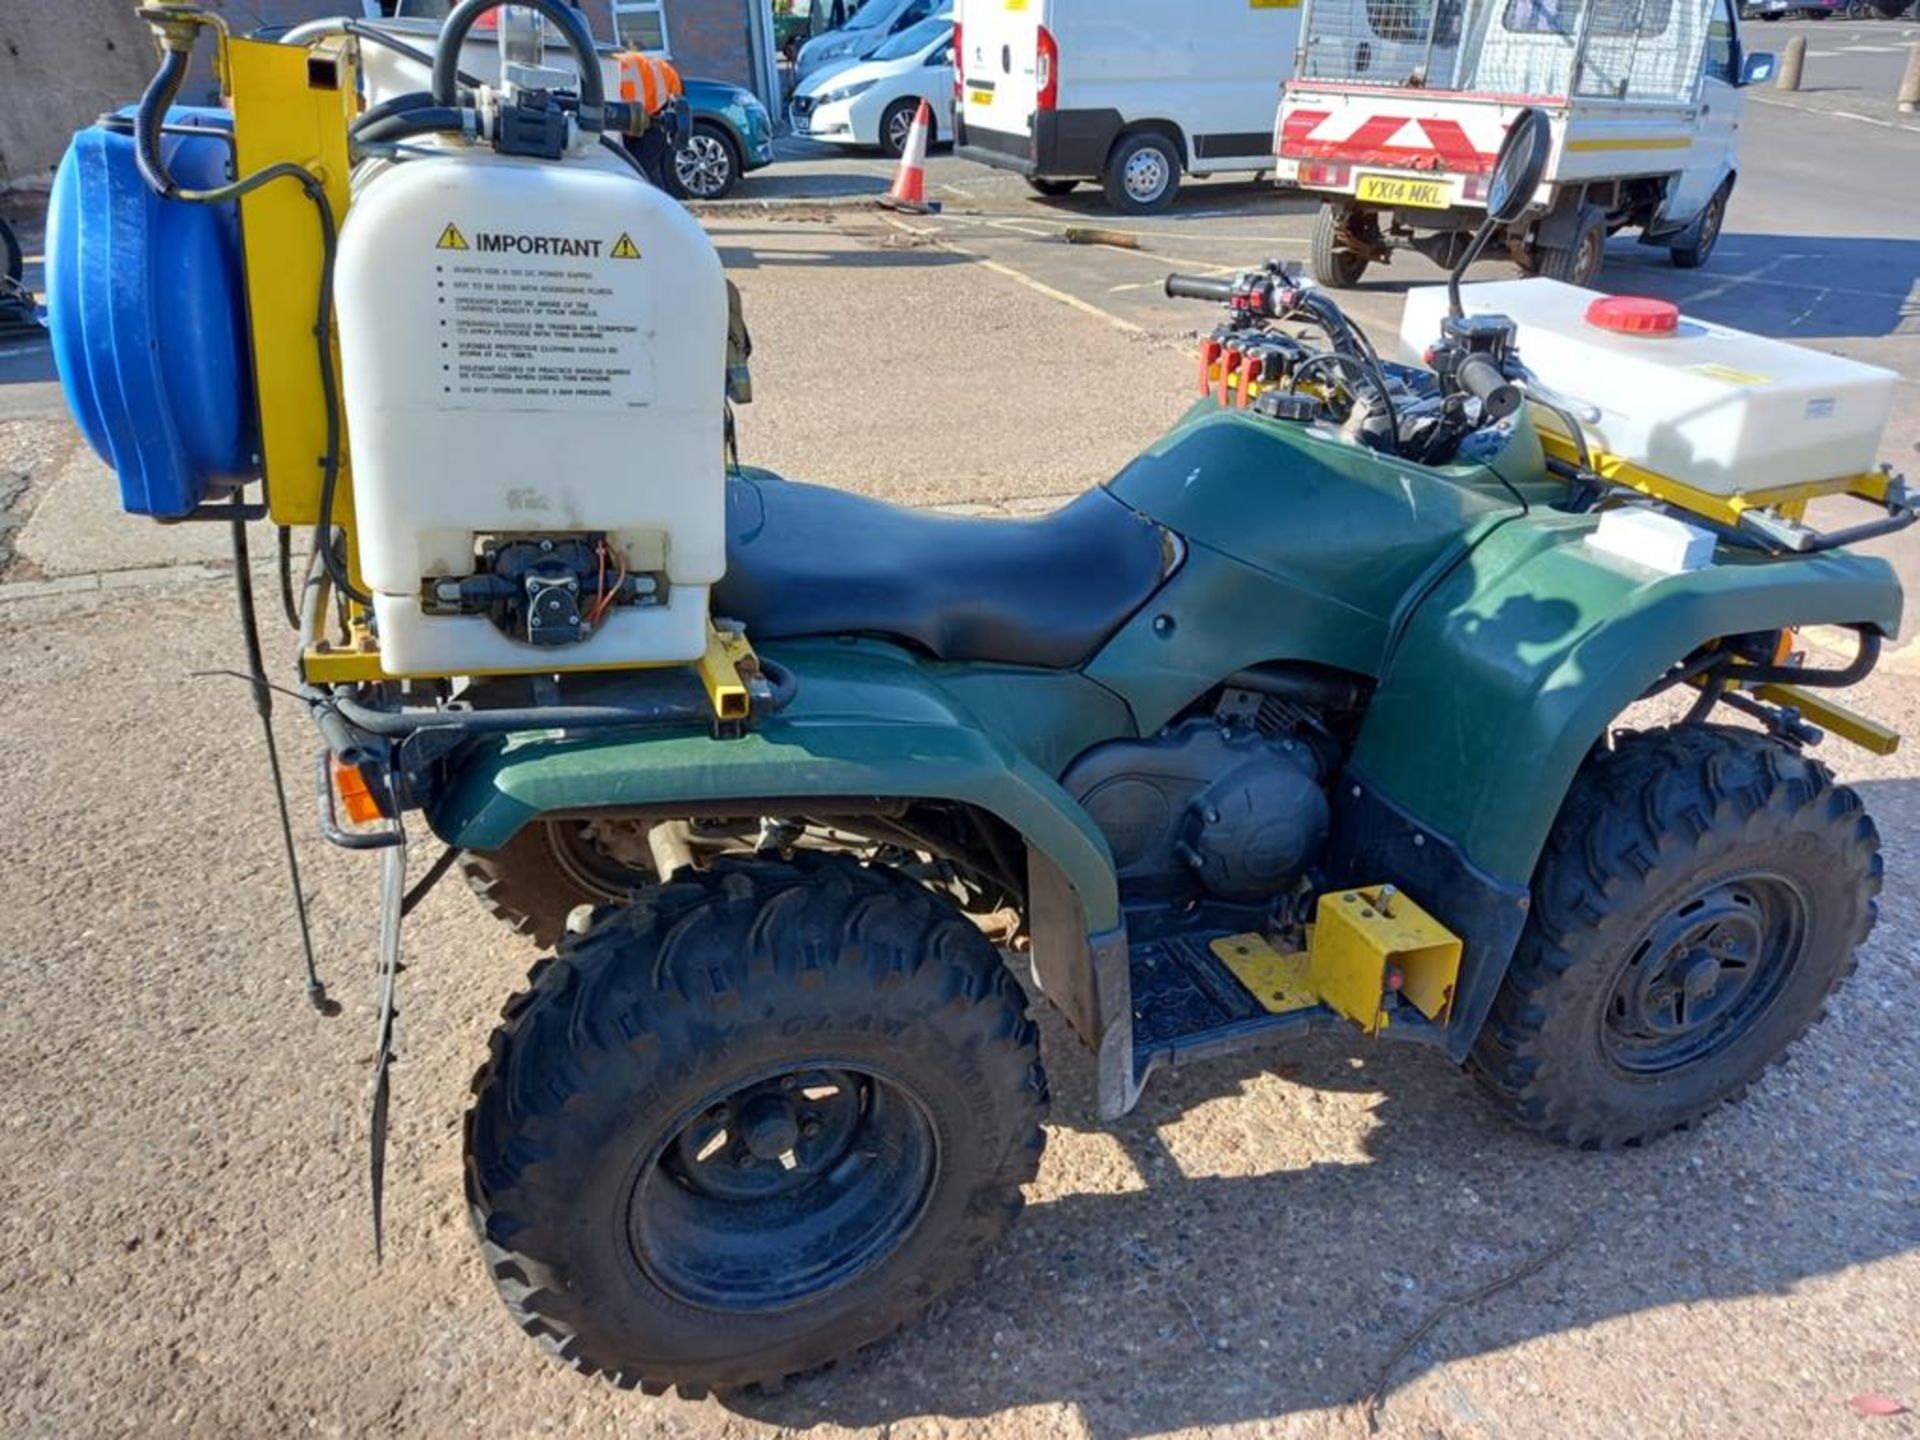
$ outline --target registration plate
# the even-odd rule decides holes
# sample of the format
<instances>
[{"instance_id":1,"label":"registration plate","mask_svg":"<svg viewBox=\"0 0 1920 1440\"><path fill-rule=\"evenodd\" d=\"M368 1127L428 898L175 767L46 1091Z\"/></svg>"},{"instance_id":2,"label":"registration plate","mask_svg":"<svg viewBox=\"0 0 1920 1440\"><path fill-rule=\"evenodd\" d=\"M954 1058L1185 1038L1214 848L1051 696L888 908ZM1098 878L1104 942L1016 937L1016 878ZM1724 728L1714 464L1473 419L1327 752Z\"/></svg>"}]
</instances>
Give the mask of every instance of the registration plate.
<instances>
[{"instance_id":1,"label":"registration plate","mask_svg":"<svg viewBox=\"0 0 1920 1440\"><path fill-rule=\"evenodd\" d=\"M1415 179L1392 175L1364 174L1358 177L1356 196L1359 200L1388 205L1432 209L1448 209L1452 203L1452 185L1446 180Z\"/></svg>"},{"instance_id":2,"label":"registration plate","mask_svg":"<svg viewBox=\"0 0 1920 1440\"><path fill-rule=\"evenodd\" d=\"M973 89L969 96L971 103L981 106L991 106L994 99L994 92L990 90Z\"/></svg>"}]
</instances>

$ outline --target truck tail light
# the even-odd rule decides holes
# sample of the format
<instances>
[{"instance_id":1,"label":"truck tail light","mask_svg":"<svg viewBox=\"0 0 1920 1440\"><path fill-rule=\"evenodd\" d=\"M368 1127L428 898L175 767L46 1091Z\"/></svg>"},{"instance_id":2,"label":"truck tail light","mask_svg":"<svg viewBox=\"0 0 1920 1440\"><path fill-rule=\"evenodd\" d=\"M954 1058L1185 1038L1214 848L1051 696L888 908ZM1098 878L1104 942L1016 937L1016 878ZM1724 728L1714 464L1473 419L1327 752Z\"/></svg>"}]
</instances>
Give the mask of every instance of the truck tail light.
<instances>
[{"instance_id":1,"label":"truck tail light","mask_svg":"<svg viewBox=\"0 0 1920 1440\"><path fill-rule=\"evenodd\" d=\"M1320 162L1304 162L1299 166L1298 183L1303 186L1339 189L1344 189L1350 181L1350 167L1346 165Z\"/></svg>"},{"instance_id":2,"label":"truck tail light","mask_svg":"<svg viewBox=\"0 0 1920 1440\"><path fill-rule=\"evenodd\" d=\"M964 84L964 69L963 26L956 21L953 31L952 47L954 79L954 97L957 105L962 100Z\"/></svg>"},{"instance_id":3,"label":"truck tail light","mask_svg":"<svg viewBox=\"0 0 1920 1440\"><path fill-rule=\"evenodd\" d=\"M1489 182L1488 177L1481 175L1472 175L1467 177L1463 183L1463 198L1469 201L1484 202L1488 194Z\"/></svg>"},{"instance_id":4,"label":"truck tail light","mask_svg":"<svg viewBox=\"0 0 1920 1440\"><path fill-rule=\"evenodd\" d=\"M1037 30L1037 46L1035 75L1037 91L1037 106L1040 111L1049 112L1057 110L1059 91L1059 55L1057 43L1051 33L1044 25Z\"/></svg>"}]
</instances>

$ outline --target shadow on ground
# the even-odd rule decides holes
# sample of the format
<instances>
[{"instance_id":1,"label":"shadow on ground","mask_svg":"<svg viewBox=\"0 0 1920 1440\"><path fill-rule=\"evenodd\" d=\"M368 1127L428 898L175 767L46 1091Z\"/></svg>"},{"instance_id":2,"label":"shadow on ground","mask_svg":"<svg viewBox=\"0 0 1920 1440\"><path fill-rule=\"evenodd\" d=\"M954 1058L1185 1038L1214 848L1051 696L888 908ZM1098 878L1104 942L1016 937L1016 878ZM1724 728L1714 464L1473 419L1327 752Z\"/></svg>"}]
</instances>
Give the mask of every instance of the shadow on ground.
<instances>
[{"instance_id":1,"label":"shadow on ground","mask_svg":"<svg viewBox=\"0 0 1920 1440\"><path fill-rule=\"evenodd\" d=\"M1123 1440L1356 1404L1392 1369L1387 1394L1444 1364L1656 1308L1788 1293L1805 1281L1920 1248L1920 1224L1901 1157L1914 1128L1899 1117L1915 1098L1861 1074L1856 1030L1899 1023L1885 996L1914 979L1886 950L1873 950L1829 1021L1753 1095L1689 1133L1619 1155L1566 1152L1515 1128L1436 1053L1387 1045L1362 1049L1333 1036L1156 1078L1139 1109L1111 1132L1139 1181L1124 1193L1072 1194L1036 1201L978 1278L887 1342L773 1396L730 1396L726 1406L770 1426L884 1426L919 1416L984 1417L1028 1407L1070 1404L1101 1440ZM1091 1081L1080 1049L1058 1024L1047 1024L1057 1126L1079 1127ZM1361 1154L1315 1160L1315 1110L1370 1099L1373 1124ZM1284 1147L1253 1127L1278 1111L1299 1118L1298 1168L1233 1174L1239 1154L1267 1156ZM1564 1246L1564 1252L1510 1288L1448 1313L1424 1341L1395 1356L1434 1311ZM1436 1399L1459 1425L1492 1424L1463 1387L1447 1382ZM1179 1153L1199 1122L1215 1173L1184 1173ZM1911 781L1860 787L1872 810L1912 803ZM1056 1132L1055 1147L1097 1142Z\"/></svg>"}]
</instances>

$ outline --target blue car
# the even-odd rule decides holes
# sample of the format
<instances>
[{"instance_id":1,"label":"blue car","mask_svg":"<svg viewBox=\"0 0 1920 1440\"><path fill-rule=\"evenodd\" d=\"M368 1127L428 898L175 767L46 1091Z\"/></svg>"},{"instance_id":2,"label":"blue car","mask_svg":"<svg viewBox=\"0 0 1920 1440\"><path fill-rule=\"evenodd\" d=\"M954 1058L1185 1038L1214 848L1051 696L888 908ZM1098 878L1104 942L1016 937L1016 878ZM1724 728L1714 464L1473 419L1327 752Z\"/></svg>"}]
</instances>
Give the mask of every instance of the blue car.
<instances>
[{"instance_id":1,"label":"blue car","mask_svg":"<svg viewBox=\"0 0 1920 1440\"><path fill-rule=\"evenodd\" d=\"M669 187L683 199L718 200L732 191L743 175L774 162L772 116L752 91L726 82L683 78L691 116L691 133L686 144L676 153L666 178ZM429 42L451 9L452 0L360 0L368 18L380 20L403 35L415 28ZM602 55L610 55L616 47L600 44Z\"/></svg>"},{"instance_id":2,"label":"blue car","mask_svg":"<svg viewBox=\"0 0 1920 1440\"><path fill-rule=\"evenodd\" d=\"M721 199L733 189L742 175L771 164L774 159L773 122L769 111L752 91L722 81L686 79L684 83L692 118L691 136L673 158L671 182L684 198L706 200Z\"/></svg>"}]
</instances>

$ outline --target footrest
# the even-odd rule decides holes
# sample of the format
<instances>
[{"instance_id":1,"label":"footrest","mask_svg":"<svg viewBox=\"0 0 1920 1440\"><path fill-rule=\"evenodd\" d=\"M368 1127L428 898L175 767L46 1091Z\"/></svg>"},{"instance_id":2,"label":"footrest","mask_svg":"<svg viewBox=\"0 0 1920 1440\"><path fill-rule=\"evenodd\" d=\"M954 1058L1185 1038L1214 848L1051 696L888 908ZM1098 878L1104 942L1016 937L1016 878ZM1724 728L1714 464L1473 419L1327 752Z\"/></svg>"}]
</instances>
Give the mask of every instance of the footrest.
<instances>
[{"instance_id":1,"label":"footrest","mask_svg":"<svg viewBox=\"0 0 1920 1440\"><path fill-rule=\"evenodd\" d=\"M1236 938L1218 931L1167 936L1138 943L1130 951L1135 1069L1139 1077L1161 1064L1178 1064L1236 1050L1282 1031L1298 1031L1335 1017L1316 1000L1276 1013L1231 971L1218 955L1218 946Z\"/></svg>"}]
</instances>

